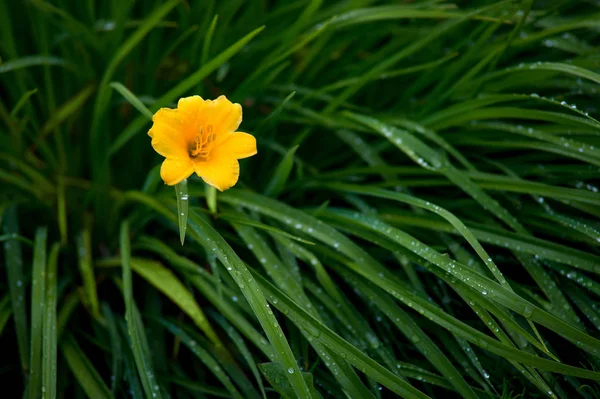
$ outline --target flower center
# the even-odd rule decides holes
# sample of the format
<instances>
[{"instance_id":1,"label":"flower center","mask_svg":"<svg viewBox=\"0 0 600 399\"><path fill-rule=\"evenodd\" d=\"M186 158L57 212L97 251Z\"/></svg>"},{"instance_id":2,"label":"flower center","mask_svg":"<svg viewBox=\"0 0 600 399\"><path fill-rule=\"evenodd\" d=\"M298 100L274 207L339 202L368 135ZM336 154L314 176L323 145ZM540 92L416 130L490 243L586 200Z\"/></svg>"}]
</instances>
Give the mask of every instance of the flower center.
<instances>
[{"instance_id":1,"label":"flower center","mask_svg":"<svg viewBox=\"0 0 600 399\"><path fill-rule=\"evenodd\" d=\"M201 126L198 132L195 136L193 142L189 144L188 148L189 156L193 159L207 160L210 154L211 149L213 148L216 137L216 133L213 133L213 129L212 125L207 125L205 130Z\"/></svg>"}]
</instances>

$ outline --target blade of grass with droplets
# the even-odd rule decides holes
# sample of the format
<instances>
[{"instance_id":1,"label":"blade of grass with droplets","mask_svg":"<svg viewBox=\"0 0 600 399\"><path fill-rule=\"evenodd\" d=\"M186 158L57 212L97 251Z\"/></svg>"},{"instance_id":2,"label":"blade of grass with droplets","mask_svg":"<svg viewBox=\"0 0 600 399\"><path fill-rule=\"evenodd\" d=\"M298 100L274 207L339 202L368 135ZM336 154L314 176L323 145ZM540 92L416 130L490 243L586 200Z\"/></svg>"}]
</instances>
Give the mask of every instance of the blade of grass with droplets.
<instances>
[{"instance_id":1,"label":"blade of grass with droplets","mask_svg":"<svg viewBox=\"0 0 600 399\"><path fill-rule=\"evenodd\" d=\"M513 347L512 341L509 341L497 326L495 320L485 314L487 309L494 309L494 314L498 317L502 318L505 314L496 306L483 296L474 295L465 300L468 304L475 312L486 324L486 325L503 343ZM366 230L362 230L358 231L353 225L349 231L353 234L384 247L392 251L398 251L397 244L393 242L387 242L386 238L374 236ZM509 360L521 373L535 385L539 387L542 392L548 392L549 390L546 384L536 373L531 367L526 367L529 371L517 362ZM412 260L447 281L450 280L452 287L462 295L462 291L458 289L457 284L461 284L453 276L451 278L427 263L419 262L418 258ZM547 354L547 349L541 345L527 333L524 334L532 344ZM332 264L336 271L344 276L345 279L353 279L346 270L342 270L334 264ZM422 314L423 310L411 302L407 303L411 308L414 307ZM423 292L420 299L429 299L428 295ZM517 326L519 332L525 332L522 328L513 323L511 326ZM404 249L404 255L409 255L414 259L416 255L407 253ZM479 304L483 301L486 304L485 309ZM455 336L456 339L463 339L461 334ZM505 319L505 323L511 321L511 319ZM450 327L449 330L454 331ZM382 272L377 275L382 275Z\"/></svg>"},{"instance_id":2,"label":"blade of grass with droplets","mask_svg":"<svg viewBox=\"0 0 600 399\"><path fill-rule=\"evenodd\" d=\"M244 338L227 322L225 318L218 314L211 315L225 332L229 336L251 370L251 371L259 386L263 399L266 399L266 392L255 361L250 351L245 342Z\"/></svg>"},{"instance_id":3,"label":"blade of grass with droplets","mask_svg":"<svg viewBox=\"0 0 600 399\"><path fill-rule=\"evenodd\" d=\"M491 258L472 233L456 216L439 206L409 195L383 190L373 189L368 187L347 185L332 183L332 185L328 184L327 186L335 190L342 191L346 191L375 196L382 198L392 199L425 209L437 214L445 219L454 226L457 230L473 248L491 272L502 285L510 287L506 284L506 280Z\"/></svg>"},{"instance_id":4,"label":"blade of grass with droplets","mask_svg":"<svg viewBox=\"0 0 600 399\"><path fill-rule=\"evenodd\" d=\"M438 322L449 322L453 325L459 325L461 332L468 330L471 335L466 339L477 344L481 338L486 346L497 342L460 322L435 308L401 286L390 276L388 271L343 235L324 223L304 213L273 200L256 194L246 193L242 194L232 189L222 195L222 201L238 206L242 206L280 220L300 224L305 228L312 228L311 236L326 243L360 264L369 264L368 268L353 265L353 270L359 270L363 275L401 300L411 297L410 303L423 302L421 306L432 311ZM600 341L578 330L502 287L496 283L443 256L430 248L425 252L425 246L405 233L379 222L363 222L370 217L347 212L346 217L369 229L385 231L384 235L394 237L402 246L415 249L416 254L438 264L446 271L461 279L469 278L468 285L492 294L490 298L540 324L548 326L577 345L593 353L600 351ZM565 366L572 373L583 373L578 375L595 375L584 370L569 366ZM560 369L555 362L548 363L543 359L532 356L537 361L541 362L546 367ZM398 290L405 292L405 296L398 296ZM520 357L513 360L525 363ZM526 361L532 361L529 356ZM393 289L388 285L394 285Z\"/></svg>"},{"instance_id":5,"label":"blade of grass with droplets","mask_svg":"<svg viewBox=\"0 0 600 399\"><path fill-rule=\"evenodd\" d=\"M220 217L233 223L241 224L242 225L251 226L260 230L267 231L276 235L281 236L296 241L311 245L314 245L314 243L280 229L249 218L242 214L238 213L233 214L228 211L224 211L218 214Z\"/></svg>"},{"instance_id":6,"label":"blade of grass with droplets","mask_svg":"<svg viewBox=\"0 0 600 399\"><path fill-rule=\"evenodd\" d=\"M436 167L450 180L477 201L480 205L516 231L523 234L529 235L519 222L504 208L494 199L488 195L476 185L463 173L446 163L441 164L437 158L428 154L421 142L403 132L385 125L375 119L347 112L345 115L370 127L385 136L400 149L413 158L418 153L425 158L424 165ZM559 290L548 288L547 282L549 278L547 274L534 260L522 255L516 254L519 259L528 272L551 299L557 309L561 309L557 316L564 318L562 310L566 301Z\"/></svg>"},{"instance_id":7,"label":"blade of grass with droplets","mask_svg":"<svg viewBox=\"0 0 600 399\"><path fill-rule=\"evenodd\" d=\"M247 268L241 260L219 233L202 219L192 214L189 223L191 228L190 236L208 251L215 253L228 270L230 274L246 298L267 336L273 346L275 355L286 369L292 369L291 373L287 376L296 393L300 396L310 398L310 393L301 375L293 354L277 320L272 313L267 312L267 304L262 292ZM173 218L172 213L161 204L141 193L131 192L126 195L129 199L143 203L168 218Z\"/></svg>"},{"instance_id":8,"label":"blade of grass with droplets","mask_svg":"<svg viewBox=\"0 0 600 399\"><path fill-rule=\"evenodd\" d=\"M308 330L315 339L332 349L354 366L394 392L406 398L427 398L429 397L413 387L405 381L388 370L340 337L334 332L318 321L303 310L292 300L258 274L254 274L256 279L267 294L271 303L289 318L297 324Z\"/></svg>"},{"instance_id":9,"label":"blade of grass with droplets","mask_svg":"<svg viewBox=\"0 0 600 399\"><path fill-rule=\"evenodd\" d=\"M301 282L282 264L283 262L269 248L266 241L254 230L250 227L232 224L237 232L258 259L265 269L267 273L282 290L289 296L295 299L297 304L318 320L320 320L319 314L309 299L304 292ZM360 381L351 369L344 364L345 360L319 343L311 342L311 344L339 382L343 389L352 397L361 397L366 398L373 396ZM305 336L310 339L310 332L304 332Z\"/></svg>"},{"instance_id":10,"label":"blade of grass with droplets","mask_svg":"<svg viewBox=\"0 0 600 399\"><path fill-rule=\"evenodd\" d=\"M56 328L57 318L57 288L58 266L58 260L60 249L60 243L55 243L52 247L49 255L46 273L46 285L44 302L43 335L43 359L41 387L42 395L45 398L53 399L57 397L57 388L56 384L57 378L57 332Z\"/></svg>"},{"instance_id":11,"label":"blade of grass with droplets","mask_svg":"<svg viewBox=\"0 0 600 399\"><path fill-rule=\"evenodd\" d=\"M210 357L205 364L210 370L214 369L215 373L220 373L237 385L237 390L242 391L247 399L258 399L261 397L253 384L252 384L244 372L240 369L239 365L231 354L231 352L225 352L219 347L213 345L207 341L195 330L181 323L176 323L172 320L170 321L171 327L168 326L169 321L163 319L163 323L174 335L178 335L175 330L182 332L189 340L189 344L193 347L189 349L195 352L198 347L198 355L203 356L205 351ZM220 368L216 369L217 365Z\"/></svg>"},{"instance_id":12,"label":"blade of grass with droplets","mask_svg":"<svg viewBox=\"0 0 600 399\"><path fill-rule=\"evenodd\" d=\"M268 363L262 363L257 366L276 392L280 394L282 398L289 399L294 398L294 391L285 377L286 372L279 363L273 362ZM310 373L302 372L303 377L310 390L314 398L322 399L322 397L314 387L313 380L313 375Z\"/></svg>"},{"instance_id":13,"label":"blade of grass with droplets","mask_svg":"<svg viewBox=\"0 0 600 399\"><path fill-rule=\"evenodd\" d=\"M600 273L598 266L600 259L597 255L554 243L549 241L509 232L503 229L491 228L485 225L472 223L468 223L467 227L479 241L492 245L510 249L546 259L555 261L590 272ZM459 234L452 226L444 222L439 222L422 215L406 215L399 212L393 214L387 213L382 215L382 219L395 224L407 224L445 232L452 234Z\"/></svg>"},{"instance_id":14,"label":"blade of grass with droplets","mask_svg":"<svg viewBox=\"0 0 600 399\"><path fill-rule=\"evenodd\" d=\"M103 315L106 322L106 327L110 336L111 348L113 354L111 368L111 391L113 395L115 395L123 377L122 373L123 363L124 362L123 355L122 340L120 334L119 336L117 321L109 305L106 302L102 304Z\"/></svg>"},{"instance_id":15,"label":"blade of grass with droplets","mask_svg":"<svg viewBox=\"0 0 600 399\"><path fill-rule=\"evenodd\" d=\"M514 228L520 226L513 215L512 215L495 200L478 187L463 173L451 166L445 158L441 158L439 154L409 133L384 124L376 119L354 113L344 112L344 115L371 128L385 137L393 144L422 166L426 168L431 168L440 172L474 199L484 208L508 225Z\"/></svg>"},{"instance_id":16,"label":"blade of grass with droplets","mask_svg":"<svg viewBox=\"0 0 600 399\"><path fill-rule=\"evenodd\" d=\"M471 111L500 103L520 101L554 105L570 112L566 114L577 114L584 119L588 119L591 124L596 123L597 127L599 122L586 112L578 109L577 107L564 101L559 101L552 98L545 97L535 93L529 94L486 94L474 99L466 100L448 107L426 117L422 122L433 125L437 123L441 123L445 120L449 120L453 116L458 116L466 111Z\"/></svg>"},{"instance_id":17,"label":"blade of grass with droplets","mask_svg":"<svg viewBox=\"0 0 600 399\"><path fill-rule=\"evenodd\" d=\"M38 228L35 233L33 262L32 273L31 307L30 365L29 378L30 376L27 391L29 398L35 398L39 396L41 391L43 371L42 355L43 335L44 337L43 324L46 296L46 288L47 250L46 246L47 234L47 228Z\"/></svg>"},{"instance_id":18,"label":"blade of grass with droplets","mask_svg":"<svg viewBox=\"0 0 600 399\"><path fill-rule=\"evenodd\" d=\"M335 304L335 315L343 321L344 325L350 325L349 330L353 330L356 332L355 336L360 345L359 349L363 349L368 346L364 339L366 337L376 336L371 329L367 328L367 324L365 320L359 316L359 311L353 306L344 293L337 285L324 267L319 259L315 254L304 247L278 236L273 237L284 245L287 249L300 259L314 267L317 280L320 284L319 289L324 289ZM379 345L378 341L367 339L368 342L375 348ZM304 284L310 286L309 280L305 279Z\"/></svg>"},{"instance_id":19,"label":"blade of grass with droplets","mask_svg":"<svg viewBox=\"0 0 600 399\"><path fill-rule=\"evenodd\" d=\"M394 302L391 298L383 296L372 287L358 279L350 277L350 273L343 273L345 279L350 278L353 284L371 300L397 327L448 380L461 395L464 398L478 398L475 393L463 378L461 373L452 364L438 347L411 318L411 317L398 306Z\"/></svg>"},{"instance_id":20,"label":"blade of grass with droplets","mask_svg":"<svg viewBox=\"0 0 600 399\"><path fill-rule=\"evenodd\" d=\"M90 360L81 349L75 340L71 335L62 340L61 349L63 355L72 373L89 398L108 399L113 398L112 394L93 365Z\"/></svg>"},{"instance_id":21,"label":"blade of grass with droplets","mask_svg":"<svg viewBox=\"0 0 600 399\"><path fill-rule=\"evenodd\" d=\"M457 115L453 118L439 121L428 125L431 129L440 130L459 125L472 121L503 119L517 119L539 121L551 122L576 128L591 128L598 129L598 122L590 118L577 116L560 112L548 111L504 106L506 107L490 107L472 110L468 113L462 113Z\"/></svg>"},{"instance_id":22,"label":"blade of grass with droplets","mask_svg":"<svg viewBox=\"0 0 600 399\"><path fill-rule=\"evenodd\" d=\"M244 398L233 384L230 379L217 362L210 354L210 353L203 348L189 335L183 330L176 325L167 321L163 320L162 323L170 332L181 340L195 356L199 358L225 387L232 397L240 399Z\"/></svg>"},{"instance_id":23,"label":"blade of grass with droplets","mask_svg":"<svg viewBox=\"0 0 600 399\"><path fill-rule=\"evenodd\" d=\"M188 192L187 179L186 179L176 184L175 187L178 220L180 240L182 246L183 246L185 238L187 227L187 222L189 202L189 196Z\"/></svg>"},{"instance_id":24,"label":"blade of grass with droplets","mask_svg":"<svg viewBox=\"0 0 600 399\"><path fill-rule=\"evenodd\" d=\"M510 67L499 71L493 72L483 76L479 79L472 81L472 85L478 85L485 82L502 76L529 70L533 70L561 72L570 75L589 80L594 82L600 84L600 74L594 72L587 69L565 63L547 62L536 62L534 63L522 63L515 67Z\"/></svg>"},{"instance_id":25,"label":"blade of grass with droplets","mask_svg":"<svg viewBox=\"0 0 600 399\"><path fill-rule=\"evenodd\" d=\"M283 335L279 324L273 314L269 310L265 299L249 271L221 236L200 218L192 217L195 240L203 245L206 249L217 253L218 258L226 267L246 298L275 350L276 355L282 364L289 372L288 378L296 393L307 398L311 397L307 387L300 375L300 371L286 339Z\"/></svg>"},{"instance_id":26,"label":"blade of grass with droplets","mask_svg":"<svg viewBox=\"0 0 600 399\"><path fill-rule=\"evenodd\" d=\"M368 278L372 282L408 306L434 322L442 325L452 333L488 351L499 355L508 360L512 360L544 370L549 370L568 375L573 375L596 380L600 377L599 373L571 366L548 360L501 343L480 332L447 314L427 300L418 296L397 282L393 281L393 277L389 276L369 277L369 272L359 267L353 262L341 260L358 274Z\"/></svg>"},{"instance_id":27,"label":"blade of grass with droplets","mask_svg":"<svg viewBox=\"0 0 600 399\"><path fill-rule=\"evenodd\" d=\"M28 340L30 336L29 331L27 314L25 296L26 295L23 268L23 263L21 242L16 237L19 233L19 224L16 204L5 210L3 218L4 226L3 232L8 235L14 235L15 238L4 240L4 246L5 260L10 294L13 318L15 325L21 365L23 371L29 370L30 360L30 348Z\"/></svg>"},{"instance_id":28,"label":"blade of grass with droplets","mask_svg":"<svg viewBox=\"0 0 600 399\"><path fill-rule=\"evenodd\" d=\"M507 332L512 334L513 339L520 338L520 348L526 348L526 344L522 343L523 337L532 345L558 362L560 362L543 344L539 342L513 320L510 315L494 303L485 295L481 295L466 284L440 271L427 262L421 262L420 264L443 280L453 288L458 294L471 308L489 330L504 344L512 347L516 347L515 345L496 321L490 314L491 313L507 328ZM524 366L513 360L508 361L519 371L544 393L552 392L545 381L540 377L538 372L532 366ZM483 370L476 358L474 353L466 351L476 367L486 379L491 378ZM455 336L458 342L464 346L469 344L462 338ZM553 394L549 394L550 397L556 398ZM531 327L537 332L534 327L530 322Z\"/></svg>"},{"instance_id":29,"label":"blade of grass with droplets","mask_svg":"<svg viewBox=\"0 0 600 399\"><path fill-rule=\"evenodd\" d=\"M128 222L123 222L120 234L120 244L123 279L123 292L125 305L127 328L131 347L135 360L135 364L145 392L148 397L158 398L162 397L160 389L156 382L151 362L151 356L149 352L142 320L133 298L132 276L131 269L131 257L129 235L129 227Z\"/></svg>"},{"instance_id":30,"label":"blade of grass with droplets","mask_svg":"<svg viewBox=\"0 0 600 399\"><path fill-rule=\"evenodd\" d=\"M398 243L412 252L436 265L458 279L464 282L470 287L506 307L536 322L546 326L570 340L577 345L592 353L600 353L600 342L582 331L566 323L547 312L526 301L513 292L508 290L497 283L444 256L403 231L396 229L379 221L375 217L342 211L338 211L334 214L343 219L352 222L383 235ZM372 272L365 272L373 276ZM378 274L377 279L382 280Z\"/></svg>"}]
</instances>

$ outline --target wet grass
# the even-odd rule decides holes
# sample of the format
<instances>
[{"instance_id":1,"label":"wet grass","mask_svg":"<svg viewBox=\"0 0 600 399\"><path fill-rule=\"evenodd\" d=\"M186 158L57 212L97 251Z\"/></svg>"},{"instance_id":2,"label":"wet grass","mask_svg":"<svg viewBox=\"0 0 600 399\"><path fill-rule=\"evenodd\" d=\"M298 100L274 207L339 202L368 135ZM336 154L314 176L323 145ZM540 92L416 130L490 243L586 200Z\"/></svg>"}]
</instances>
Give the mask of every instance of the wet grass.
<instances>
[{"instance_id":1,"label":"wet grass","mask_svg":"<svg viewBox=\"0 0 600 399\"><path fill-rule=\"evenodd\" d=\"M32 0L17 8L0 2L0 207L2 250L0 288L1 379L29 398L83 397L228 398L298 397L407 398L551 398L600 397L600 307L600 196L598 192L600 164L598 5L591 1L332 1L58 1ZM159 179L160 158L152 149L146 134L154 111L193 93L211 99L223 94L244 107L241 129L258 137L258 155L241 162L241 180L235 188L215 195L198 177L189 178L186 231L180 230L183 201Z\"/></svg>"}]
</instances>

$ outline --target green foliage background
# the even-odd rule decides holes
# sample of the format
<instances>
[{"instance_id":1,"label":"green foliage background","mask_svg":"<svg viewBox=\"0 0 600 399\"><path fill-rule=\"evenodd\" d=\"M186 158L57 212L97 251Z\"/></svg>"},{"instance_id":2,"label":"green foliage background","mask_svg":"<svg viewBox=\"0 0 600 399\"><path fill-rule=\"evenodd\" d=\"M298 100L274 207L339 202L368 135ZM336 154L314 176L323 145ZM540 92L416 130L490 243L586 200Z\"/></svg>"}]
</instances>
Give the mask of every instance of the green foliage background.
<instances>
[{"instance_id":1,"label":"green foliage background","mask_svg":"<svg viewBox=\"0 0 600 399\"><path fill-rule=\"evenodd\" d=\"M600 4L593 0L436 1L310 0L134 1L0 0L0 206L2 254L0 262L0 380L28 398L205 398L320 397L378 398L599 397L600 262L600 124L598 116ZM189 209L177 208L176 193L159 180L159 158L146 135L153 112L193 93L210 99L222 94L244 106L242 129L258 137L258 155L242 162L239 185L215 196L196 176L189 180ZM188 217L186 242L180 245L178 217L182 210Z\"/></svg>"}]
</instances>

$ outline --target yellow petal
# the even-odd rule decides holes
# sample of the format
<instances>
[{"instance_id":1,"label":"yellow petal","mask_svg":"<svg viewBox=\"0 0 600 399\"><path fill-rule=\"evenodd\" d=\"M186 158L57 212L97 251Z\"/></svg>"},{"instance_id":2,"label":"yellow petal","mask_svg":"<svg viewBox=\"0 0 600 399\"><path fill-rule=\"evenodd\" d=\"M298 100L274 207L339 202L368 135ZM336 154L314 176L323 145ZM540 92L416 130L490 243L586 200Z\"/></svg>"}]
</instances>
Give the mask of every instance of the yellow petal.
<instances>
[{"instance_id":1,"label":"yellow petal","mask_svg":"<svg viewBox=\"0 0 600 399\"><path fill-rule=\"evenodd\" d=\"M194 164L196 174L204 180L208 184L218 189L218 190L223 191L235 185L238 180L240 171L239 164L236 158L230 154L224 153L217 148L211 154L209 161L196 161Z\"/></svg>"},{"instance_id":2,"label":"yellow petal","mask_svg":"<svg viewBox=\"0 0 600 399\"><path fill-rule=\"evenodd\" d=\"M188 151L188 139L185 134L186 128L186 124L181 115L177 110L166 108L162 108L153 115L153 125L148 134L152 139L152 145L156 152L165 157L180 159L181 158L189 158Z\"/></svg>"},{"instance_id":3,"label":"yellow petal","mask_svg":"<svg viewBox=\"0 0 600 399\"><path fill-rule=\"evenodd\" d=\"M232 134L223 142L219 145L220 152L230 154L235 158L238 159L246 158L255 155L257 152L256 138L248 133L240 132L236 132Z\"/></svg>"},{"instance_id":4,"label":"yellow petal","mask_svg":"<svg viewBox=\"0 0 600 399\"><path fill-rule=\"evenodd\" d=\"M167 185L174 185L189 177L194 171L194 165L189 158L183 159L171 159L167 158L162 164L160 172L161 177Z\"/></svg>"},{"instance_id":5,"label":"yellow petal","mask_svg":"<svg viewBox=\"0 0 600 399\"><path fill-rule=\"evenodd\" d=\"M226 136L231 133L235 132L241 123L242 121L242 110L241 105L230 101L224 96L220 96L215 100L210 102L210 106L208 107L210 122L213 126L217 135L222 134ZM219 137L217 137L217 141L219 141Z\"/></svg>"},{"instance_id":6,"label":"yellow petal","mask_svg":"<svg viewBox=\"0 0 600 399\"><path fill-rule=\"evenodd\" d=\"M191 130L191 138L202 128L205 132L210 128L216 136L216 142L218 143L223 141L238 128L242 120L242 109L239 104L235 104L228 100L225 96L221 96L214 100L203 100L199 95L180 99L178 103L178 110L182 112Z\"/></svg>"},{"instance_id":7,"label":"yellow petal","mask_svg":"<svg viewBox=\"0 0 600 399\"><path fill-rule=\"evenodd\" d=\"M176 110L185 115L187 121L197 119L201 110L209 100L205 100L201 97L197 95L181 98L178 102Z\"/></svg>"},{"instance_id":8,"label":"yellow petal","mask_svg":"<svg viewBox=\"0 0 600 399\"><path fill-rule=\"evenodd\" d=\"M179 112L181 119L185 121L182 133L190 143L202 128L205 133L210 128L215 135L217 144L227 139L230 134L236 131L242 120L242 109L240 104L234 103L228 100L225 96L221 96L214 100L205 100L201 97L196 95L194 96L186 97L179 100L176 111Z\"/></svg>"}]
</instances>

